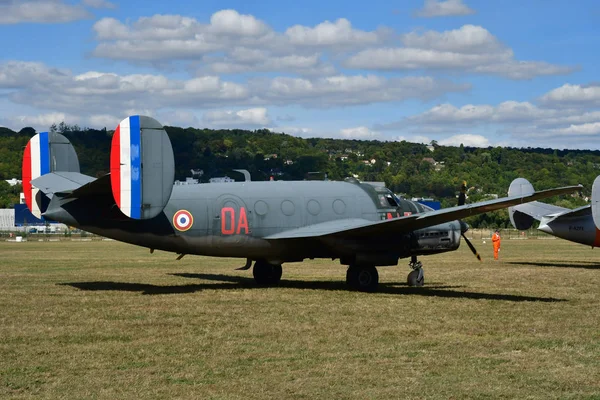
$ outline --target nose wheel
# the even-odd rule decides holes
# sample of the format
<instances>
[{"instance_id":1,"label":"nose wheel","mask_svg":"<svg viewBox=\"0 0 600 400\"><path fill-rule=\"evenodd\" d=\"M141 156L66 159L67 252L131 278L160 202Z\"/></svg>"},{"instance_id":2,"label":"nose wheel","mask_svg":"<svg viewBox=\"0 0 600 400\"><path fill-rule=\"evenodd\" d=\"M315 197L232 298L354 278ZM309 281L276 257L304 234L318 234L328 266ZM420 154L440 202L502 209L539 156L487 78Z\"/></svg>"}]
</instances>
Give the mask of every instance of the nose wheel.
<instances>
[{"instance_id":1,"label":"nose wheel","mask_svg":"<svg viewBox=\"0 0 600 400\"><path fill-rule=\"evenodd\" d=\"M407 284L412 287L422 287L424 284L424 272L422 266L422 262L418 261L416 256L412 256L408 266L413 270L408 274L407 280Z\"/></svg>"}]
</instances>

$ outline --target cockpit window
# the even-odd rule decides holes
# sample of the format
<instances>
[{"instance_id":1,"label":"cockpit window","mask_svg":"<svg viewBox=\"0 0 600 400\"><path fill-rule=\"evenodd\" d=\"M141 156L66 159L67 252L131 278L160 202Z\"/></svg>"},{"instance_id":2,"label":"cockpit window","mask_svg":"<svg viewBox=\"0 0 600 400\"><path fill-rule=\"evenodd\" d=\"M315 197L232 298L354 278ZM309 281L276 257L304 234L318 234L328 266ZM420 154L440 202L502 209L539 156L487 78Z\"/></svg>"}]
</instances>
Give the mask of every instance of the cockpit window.
<instances>
[{"instance_id":1,"label":"cockpit window","mask_svg":"<svg viewBox=\"0 0 600 400\"><path fill-rule=\"evenodd\" d=\"M393 195L392 197L392 194L388 194L384 196L387 202L390 207L394 207L394 208L398 207L398 204L395 199Z\"/></svg>"},{"instance_id":2,"label":"cockpit window","mask_svg":"<svg viewBox=\"0 0 600 400\"><path fill-rule=\"evenodd\" d=\"M398 204L392 194L379 194L378 196L379 202L381 207L389 208L390 207L397 208Z\"/></svg>"}]
</instances>

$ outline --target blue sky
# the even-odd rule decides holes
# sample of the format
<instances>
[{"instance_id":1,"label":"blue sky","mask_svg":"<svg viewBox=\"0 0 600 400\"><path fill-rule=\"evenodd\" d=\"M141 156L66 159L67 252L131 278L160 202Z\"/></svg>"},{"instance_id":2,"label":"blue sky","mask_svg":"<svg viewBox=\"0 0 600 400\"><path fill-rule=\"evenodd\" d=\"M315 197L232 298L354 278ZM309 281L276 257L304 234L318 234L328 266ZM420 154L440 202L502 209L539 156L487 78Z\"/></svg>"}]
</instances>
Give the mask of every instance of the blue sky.
<instances>
[{"instance_id":1,"label":"blue sky","mask_svg":"<svg viewBox=\"0 0 600 400\"><path fill-rule=\"evenodd\" d=\"M454 145L536 147L600 149L600 77L598 73L600 41L600 4L593 1L536 1L417 0L397 2L308 1L284 3L280 1L190 1L0 0L0 124L17 130L30 125L41 131L58 122L113 129L126 116L137 113L153 116L166 125L218 128L266 128L305 137L315 136L408 141Z\"/></svg>"}]
</instances>

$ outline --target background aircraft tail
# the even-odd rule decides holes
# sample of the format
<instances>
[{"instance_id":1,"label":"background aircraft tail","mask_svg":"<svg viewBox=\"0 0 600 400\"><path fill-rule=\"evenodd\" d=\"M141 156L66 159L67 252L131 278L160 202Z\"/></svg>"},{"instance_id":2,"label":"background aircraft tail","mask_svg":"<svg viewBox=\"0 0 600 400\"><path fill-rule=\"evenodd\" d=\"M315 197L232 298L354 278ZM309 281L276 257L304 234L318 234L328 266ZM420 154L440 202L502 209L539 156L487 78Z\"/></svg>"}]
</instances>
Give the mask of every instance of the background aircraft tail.
<instances>
[{"instance_id":1,"label":"background aircraft tail","mask_svg":"<svg viewBox=\"0 0 600 400\"><path fill-rule=\"evenodd\" d=\"M591 206L593 219L595 224L596 228L600 230L600 174L594 181L592 188L592 197Z\"/></svg>"},{"instance_id":2,"label":"background aircraft tail","mask_svg":"<svg viewBox=\"0 0 600 400\"><path fill-rule=\"evenodd\" d=\"M514 228L521 230L527 230L532 226L534 219L533 217L518 210L516 205L508 208L510 220ZM535 191L531 183L527 180L523 178L517 178L511 182L508 192L508 196L528 195L535 192ZM538 203L537 201L532 203Z\"/></svg>"}]
</instances>

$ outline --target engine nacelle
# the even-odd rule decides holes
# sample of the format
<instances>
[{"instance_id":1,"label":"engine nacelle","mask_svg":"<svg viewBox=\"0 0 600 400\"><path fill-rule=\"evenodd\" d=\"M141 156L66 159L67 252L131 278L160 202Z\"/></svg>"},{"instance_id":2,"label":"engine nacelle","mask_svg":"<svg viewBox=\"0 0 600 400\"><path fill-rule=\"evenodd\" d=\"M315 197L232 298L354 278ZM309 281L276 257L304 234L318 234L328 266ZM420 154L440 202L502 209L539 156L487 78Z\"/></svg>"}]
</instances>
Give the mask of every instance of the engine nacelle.
<instances>
[{"instance_id":1,"label":"engine nacelle","mask_svg":"<svg viewBox=\"0 0 600 400\"><path fill-rule=\"evenodd\" d=\"M158 215L164 208L169 200L173 188L175 167L172 147L168 136L162 125L154 119L146 116L130 116L122 121L116 129L112 139L110 163L112 193L115 201L120 210L127 216L134 219L149 219Z\"/></svg>"},{"instance_id":2,"label":"engine nacelle","mask_svg":"<svg viewBox=\"0 0 600 400\"><path fill-rule=\"evenodd\" d=\"M421 255L441 253L443 252L455 250L460 246L461 230L461 226L459 220L447 223L438 225L418 230L414 232L416 241L412 247L411 252L414 255Z\"/></svg>"}]
</instances>

